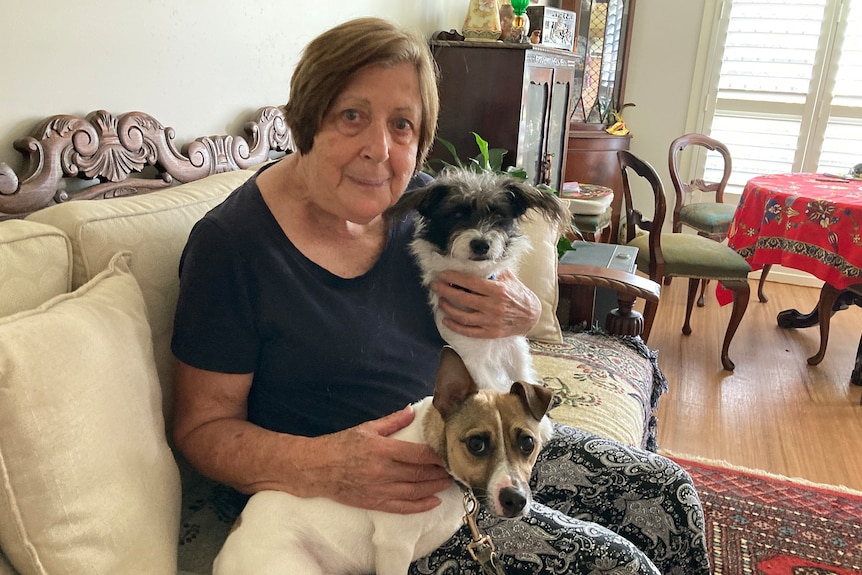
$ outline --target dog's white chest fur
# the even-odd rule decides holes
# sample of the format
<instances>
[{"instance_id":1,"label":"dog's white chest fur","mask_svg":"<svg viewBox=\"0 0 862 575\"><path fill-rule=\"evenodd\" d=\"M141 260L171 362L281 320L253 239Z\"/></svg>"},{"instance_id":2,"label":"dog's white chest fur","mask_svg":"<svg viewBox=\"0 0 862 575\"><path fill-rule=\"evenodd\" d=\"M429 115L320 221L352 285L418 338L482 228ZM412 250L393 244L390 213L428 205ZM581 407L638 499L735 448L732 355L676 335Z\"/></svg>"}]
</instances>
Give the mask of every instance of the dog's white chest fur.
<instances>
[{"instance_id":1,"label":"dog's white chest fur","mask_svg":"<svg viewBox=\"0 0 862 575\"><path fill-rule=\"evenodd\" d=\"M525 336L513 336L489 339L473 338L454 332L443 324L444 314L439 306L439 296L429 288L429 302L432 308L436 325L442 338L458 352L479 387L502 392L506 392L514 381L535 382L536 376L532 366L528 342ZM470 261L438 253L422 239L416 237L411 244L411 249L416 257L422 272L423 285L429 286L443 270L454 270L484 278L492 278L515 265L517 261L514 256L501 261Z\"/></svg>"},{"instance_id":2,"label":"dog's white chest fur","mask_svg":"<svg viewBox=\"0 0 862 575\"><path fill-rule=\"evenodd\" d=\"M451 537L461 525L463 514L463 499L459 488L454 485L438 495L442 500L441 504L428 512L406 515L367 510L341 504L325 498L302 498L278 491L260 491L250 499L242 513L237 527L227 539L214 564L213 575L339 575L375 573L379 575L404 575L412 561L430 553ZM428 409L432 409L430 396L414 405L416 414L412 424L394 434L394 438L423 444L422 422Z\"/></svg>"}]
</instances>

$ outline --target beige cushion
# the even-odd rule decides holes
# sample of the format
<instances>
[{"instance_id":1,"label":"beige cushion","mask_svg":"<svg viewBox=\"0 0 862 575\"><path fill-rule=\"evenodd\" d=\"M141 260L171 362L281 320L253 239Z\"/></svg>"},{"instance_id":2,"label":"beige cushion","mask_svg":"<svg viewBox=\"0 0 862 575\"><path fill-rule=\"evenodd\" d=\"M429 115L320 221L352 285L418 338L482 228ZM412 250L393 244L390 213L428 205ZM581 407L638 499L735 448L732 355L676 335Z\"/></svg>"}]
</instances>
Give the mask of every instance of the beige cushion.
<instances>
[{"instance_id":1,"label":"beige cushion","mask_svg":"<svg viewBox=\"0 0 862 575\"><path fill-rule=\"evenodd\" d=\"M0 223L0 317L33 308L55 296L69 291L71 286L71 248L69 240L63 232L56 228L38 223L21 220L9 220Z\"/></svg>"},{"instance_id":2,"label":"beige cushion","mask_svg":"<svg viewBox=\"0 0 862 575\"><path fill-rule=\"evenodd\" d=\"M143 298L128 268L127 254L119 254L105 271L74 293L60 295L37 308L0 319L0 541L4 554L21 574L175 574L180 501L179 473L165 437L160 390L154 365Z\"/></svg>"},{"instance_id":3,"label":"beige cushion","mask_svg":"<svg viewBox=\"0 0 862 575\"><path fill-rule=\"evenodd\" d=\"M517 274L520 280L537 295L541 302L541 315L537 324L527 335L531 339L544 342L557 343L562 341L561 329L556 313L559 297L557 274L558 255L557 246L559 235L557 227L548 223L535 209L526 214L521 226L521 231L531 240L532 251L525 255L517 269Z\"/></svg>"},{"instance_id":4,"label":"beige cushion","mask_svg":"<svg viewBox=\"0 0 862 575\"><path fill-rule=\"evenodd\" d=\"M73 252L73 287L78 287L100 272L115 253L122 250L132 252L131 269L142 291L153 336L153 345L157 368L162 387L166 417L170 420L172 401L173 358L170 349L174 313L179 290L178 277L179 259L191 228L205 213L218 204L233 190L255 173L249 170L240 170L211 176L197 181L139 196L99 201L77 201L48 208L30 215L27 219L50 224L64 231L71 240Z\"/></svg>"}]
</instances>

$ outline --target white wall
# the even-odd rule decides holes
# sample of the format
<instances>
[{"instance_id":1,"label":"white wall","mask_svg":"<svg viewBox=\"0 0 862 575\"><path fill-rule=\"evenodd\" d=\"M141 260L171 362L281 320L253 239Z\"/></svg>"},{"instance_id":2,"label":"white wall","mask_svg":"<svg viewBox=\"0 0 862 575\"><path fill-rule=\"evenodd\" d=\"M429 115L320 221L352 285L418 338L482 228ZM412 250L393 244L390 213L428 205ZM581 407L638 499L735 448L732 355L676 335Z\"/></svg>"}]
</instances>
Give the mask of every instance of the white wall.
<instances>
[{"instance_id":1,"label":"white wall","mask_svg":"<svg viewBox=\"0 0 862 575\"><path fill-rule=\"evenodd\" d=\"M325 0L277 2L258 0L116 0L109 2L102 0L42 0L38 2L4 2L3 32L0 36L0 52L3 56L4 80L0 93L0 160L19 170L22 158L12 147L12 140L26 135L43 117L63 113L83 115L100 108L117 115L134 110L144 111L177 130L177 141L183 143L198 136L228 133L241 134L241 123L260 106L282 104L287 100L290 75L302 47L322 30L352 17L368 15L386 17L429 36L433 30L459 28L466 13L466 0L421 0L409 2L386 0Z\"/></svg>"},{"instance_id":2,"label":"white wall","mask_svg":"<svg viewBox=\"0 0 862 575\"><path fill-rule=\"evenodd\" d=\"M469 0L418 0L410 2L387 0L315 0L308 2L197 0L77 0L42 0L38 2L5 2L4 7L4 30L0 37L0 54L4 55L5 81L0 93L0 159L18 170L22 162L11 141L26 135L42 117L62 113L83 115L100 108L117 115L134 110L144 111L177 130L177 142L182 143L199 136L228 133L241 134L241 124L258 107L283 103L287 98L290 74L302 46L325 28L358 15L383 16L429 36L434 31L461 27ZM692 62L700 23L700 3L687 0L640 0L637 6L627 100L637 103L625 116L635 136L633 148L658 166L666 145L682 128L685 120Z\"/></svg>"},{"instance_id":3,"label":"white wall","mask_svg":"<svg viewBox=\"0 0 862 575\"><path fill-rule=\"evenodd\" d=\"M667 164L667 153L671 140L694 128L686 125L693 83L699 94L700 80L694 81L692 77L698 54L701 24L705 4L712 1L672 0L638 0L635 10L625 97L626 102L633 102L635 107L624 110L625 120L633 135L631 151L652 164L668 188L671 184Z\"/></svg>"}]
</instances>

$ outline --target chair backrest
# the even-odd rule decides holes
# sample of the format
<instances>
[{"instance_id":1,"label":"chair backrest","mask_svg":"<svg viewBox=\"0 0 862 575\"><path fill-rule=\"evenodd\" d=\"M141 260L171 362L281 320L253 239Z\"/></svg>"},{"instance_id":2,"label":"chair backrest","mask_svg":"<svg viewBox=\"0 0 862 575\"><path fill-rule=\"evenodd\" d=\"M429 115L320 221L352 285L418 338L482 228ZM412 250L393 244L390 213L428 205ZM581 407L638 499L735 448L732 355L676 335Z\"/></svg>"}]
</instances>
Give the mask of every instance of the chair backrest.
<instances>
[{"instance_id":1,"label":"chair backrest","mask_svg":"<svg viewBox=\"0 0 862 575\"><path fill-rule=\"evenodd\" d=\"M627 150L621 150L617 152L621 171L623 186L625 226L625 243L631 242L635 237L638 228L649 232L650 279L655 277L656 269L664 267L664 259L661 249L661 242L662 228L666 215L667 203L660 178L654 168L647 162L639 158ZM634 207L633 195L629 178L629 170L645 179L651 187L653 194L654 210L652 220L644 219L643 213Z\"/></svg>"},{"instance_id":2,"label":"chair backrest","mask_svg":"<svg viewBox=\"0 0 862 575\"><path fill-rule=\"evenodd\" d=\"M671 143L668 154L668 167L676 194L676 200L674 208L674 231L678 231L677 227L679 210L685 205L686 199L692 191L699 190L705 193L715 193L715 202L722 203L724 192L732 171L732 160L727 146L715 139L699 133L689 133L677 138ZM680 177L679 166L682 152L690 146L698 146L710 151L717 151L723 160L723 173L719 182L711 182L700 179L694 179L689 182L683 182Z\"/></svg>"}]
</instances>

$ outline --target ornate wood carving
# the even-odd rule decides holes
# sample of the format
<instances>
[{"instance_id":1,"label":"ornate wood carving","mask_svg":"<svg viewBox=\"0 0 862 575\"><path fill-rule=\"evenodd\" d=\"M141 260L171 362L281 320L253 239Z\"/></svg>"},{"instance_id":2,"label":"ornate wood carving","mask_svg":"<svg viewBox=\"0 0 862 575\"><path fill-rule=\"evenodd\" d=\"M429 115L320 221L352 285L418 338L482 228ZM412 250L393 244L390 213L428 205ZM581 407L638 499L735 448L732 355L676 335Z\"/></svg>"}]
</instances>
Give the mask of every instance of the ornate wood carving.
<instances>
[{"instance_id":1,"label":"ornate wood carving","mask_svg":"<svg viewBox=\"0 0 862 575\"><path fill-rule=\"evenodd\" d=\"M25 157L25 165L20 176L5 163L0 163L0 220L24 215L53 204L69 201L134 195L203 178L211 174L248 168L266 161L273 152L288 152L294 147L281 107L268 106L258 109L254 119L245 124L246 137L227 135L200 137L189 143L183 153L174 145L175 131L146 113L134 111L117 117L103 110L94 111L85 118L72 115L55 115L41 122L29 136L15 141L14 146Z\"/></svg>"}]
</instances>

